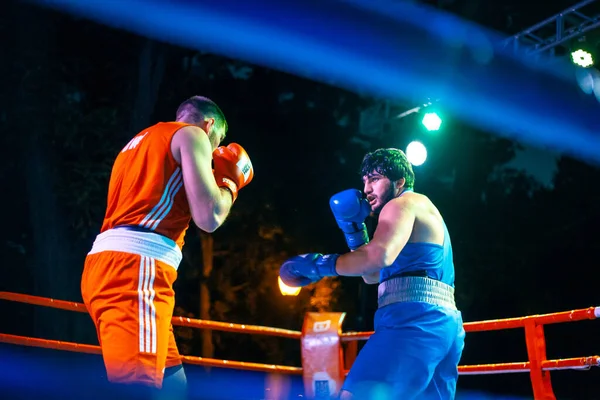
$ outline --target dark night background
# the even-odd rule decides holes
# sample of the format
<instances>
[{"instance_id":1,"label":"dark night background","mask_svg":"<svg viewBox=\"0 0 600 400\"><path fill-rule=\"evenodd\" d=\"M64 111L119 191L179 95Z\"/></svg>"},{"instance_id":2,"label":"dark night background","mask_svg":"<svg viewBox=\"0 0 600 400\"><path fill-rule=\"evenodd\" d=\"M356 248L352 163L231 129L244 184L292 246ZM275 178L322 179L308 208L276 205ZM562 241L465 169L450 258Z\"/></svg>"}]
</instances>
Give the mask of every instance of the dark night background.
<instances>
[{"instance_id":1,"label":"dark night background","mask_svg":"<svg viewBox=\"0 0 600 400\"><path fill-rule=\"evenodd\" d=\"M302 291L298 297L282 297L277 286L277 268L287 256L311 252L346 252L344 239L329 212L329 196L348 187L362 188L357 169L364 153L383 146L404 148L415 137L428 145L428 162L416 168L416 190L430 197L443 214L451 234L455 255L457 300L465 321L513 317L583 308L597 304L600 179L600 169L569 157L558 156L553 180L546 186L529 173L537 159L509 164L524 145L472 127L446 114L441 132L424 134L417 114L386 125L380 134L365 135L359 128L359 115L377 102L373 98L224 57L163 43L57 12L8 1L0 5L1 64L0 129L0 172L4 229L0 229L0 290L81 302L79 286L84 259L102 223L110 165L118 152L136 132L158 121L172 120L178 104L190 95L205 95L216 101L225 112L230 126L227 142L238 142L247 149L255 168L255 180L242 191L226 224L210 237L190 227L176 285L177 315L300 330L305 311L346 311L344 330L371 330L377 289L352 278L327 279ZM213 332L210 338L198 330L176 328L181 354L300 366L299 345L290 340ZM0 332L59 340L98 344L89 316L2 301L0 305ZM447 0L436 5L511 36L575 3L569 2ZM462 364L527 361L523 329L468 334ZM598 355L599 326L595 320L546 326L548 359ZM593 370L552 372L555 393L559 399L598 399L600 373ZM528 373L500 375L462 376L458 388L532 396ZM201 289L210 294L210 303L200 301ZM213 260L211 272L206 269L206 258ZM398 109L410 109L414 104L399 104Z\"/></svg>"}]
</instances>

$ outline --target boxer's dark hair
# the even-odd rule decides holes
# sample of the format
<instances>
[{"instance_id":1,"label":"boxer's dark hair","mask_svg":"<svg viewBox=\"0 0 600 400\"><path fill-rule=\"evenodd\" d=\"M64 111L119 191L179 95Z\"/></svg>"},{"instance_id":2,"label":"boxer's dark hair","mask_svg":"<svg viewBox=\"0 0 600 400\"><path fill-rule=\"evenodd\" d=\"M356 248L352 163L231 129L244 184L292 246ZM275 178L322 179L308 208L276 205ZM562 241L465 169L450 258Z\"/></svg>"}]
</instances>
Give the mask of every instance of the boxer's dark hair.
<instances>
[{"instance_id":1,"label":"boxer's dark hair","mask_svg":"<svg viewBox=\"0 0 600 400\"><path fill-rule=\"evenodd\" d=\"M360 170L361 177L367 176L374 171L386 177L392 181L396 181L403 178L405 179L405 188L409 189L413 189L415 176L411 165L403 151L393 148L386 148L367 153L363 158Z\"/></svg>"},{"instance_id":2,"label":"boxer's dark hair","mask_svg":"<svg viewBox=\"0 0 600 400\"><path fill-rule=\"evenodd\" d=\"M214 118L216 128L223 128L226 133L228 129L228 125L223 112L214 101L202 96L194 96L181 103L176 112L176 120L179 121L184 118L189 121L200 122L207 118Z\"/></svg>"}]
</instances>

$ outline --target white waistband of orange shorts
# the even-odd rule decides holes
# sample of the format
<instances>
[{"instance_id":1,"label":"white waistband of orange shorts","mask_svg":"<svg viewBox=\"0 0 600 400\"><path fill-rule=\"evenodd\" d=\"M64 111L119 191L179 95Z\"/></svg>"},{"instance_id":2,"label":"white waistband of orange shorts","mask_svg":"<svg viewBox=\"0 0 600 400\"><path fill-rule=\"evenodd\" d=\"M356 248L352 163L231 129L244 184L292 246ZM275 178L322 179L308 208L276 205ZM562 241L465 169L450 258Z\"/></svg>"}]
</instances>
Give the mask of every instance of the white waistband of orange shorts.
<instances>
[{"instance_id":1,"label":"white waistband of orange shorts","mask_svg":"<svg viewBox=\"0 0 600 400\"><path fill-rule=\"evenodd\" d=\"M177 270L182 258L182 253L180 249L174 241L164 236L150 232L142 232L116 228L105 231L98 235L95 240L92 249L88 254L93 254L105 251L113 251L130 253L155 259L171 266Z\"/></svg>"}]
</instances>

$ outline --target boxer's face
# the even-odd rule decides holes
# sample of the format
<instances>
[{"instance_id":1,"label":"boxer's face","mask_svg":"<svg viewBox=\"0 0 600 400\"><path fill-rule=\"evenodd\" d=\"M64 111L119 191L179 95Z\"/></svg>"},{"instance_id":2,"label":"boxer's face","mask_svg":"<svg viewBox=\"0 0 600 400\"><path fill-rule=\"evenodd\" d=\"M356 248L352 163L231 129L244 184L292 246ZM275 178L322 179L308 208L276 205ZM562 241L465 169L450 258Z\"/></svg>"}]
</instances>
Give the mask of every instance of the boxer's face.
<instances>
[{"instance_id":1,"label":"boxer's face","mask_svg":"<svg viewBox=\"0 0 600 400\"><path fill-rule=\"evenodd\" d=\"M225 137L226 133L224 127L217 128L214 118L206 118L199 126L206 132L212 147L213 152L218 147Z\"/></svg>"},{"instance_id":2,"label":"boxer's face","mask_svg":"<svg viewBox=\"0 0 600 400\"><path fill-rule=\"evenodd\" d=\"M364 188L364 192L374 214L378 214L386 203L395 197L396 188L391 180L375 171L363 177Z\"/></svg>"},{"instance_id":3,"label":"boxer's face","mask_svg":"<svg viewBox=\"0 0 600 400\"><path fill-rule=\"evenodd\" d=\"M225 133L223 128L219 129L218 129L214 126L213 126L208 135L210 141L213 148L213 151L219 146L225 137Z\"/></svg>"}]
</instances>

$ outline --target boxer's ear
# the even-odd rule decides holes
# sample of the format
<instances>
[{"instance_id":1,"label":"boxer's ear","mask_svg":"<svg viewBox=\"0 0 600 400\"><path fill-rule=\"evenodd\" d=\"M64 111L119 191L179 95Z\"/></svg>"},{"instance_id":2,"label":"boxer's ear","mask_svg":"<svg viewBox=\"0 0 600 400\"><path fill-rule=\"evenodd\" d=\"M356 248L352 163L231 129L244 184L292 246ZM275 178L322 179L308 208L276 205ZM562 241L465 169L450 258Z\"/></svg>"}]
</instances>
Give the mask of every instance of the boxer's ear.
<instances>
[{"instance_id":1,"label":"boxer's ear","mask_svg":"<svg viewBox=\"0 0 600 400\"><path fill-rule=\"evenodd\" d=\"M402 191L406 182L405 178L401 178L393 182L394 186L394 189L400 192Z\"/></svg>"}]
</instances>

